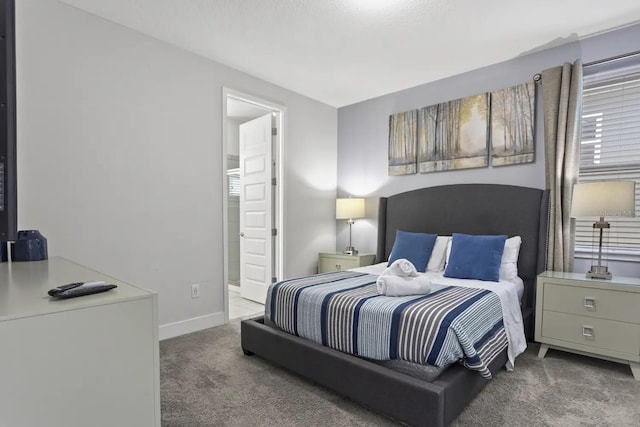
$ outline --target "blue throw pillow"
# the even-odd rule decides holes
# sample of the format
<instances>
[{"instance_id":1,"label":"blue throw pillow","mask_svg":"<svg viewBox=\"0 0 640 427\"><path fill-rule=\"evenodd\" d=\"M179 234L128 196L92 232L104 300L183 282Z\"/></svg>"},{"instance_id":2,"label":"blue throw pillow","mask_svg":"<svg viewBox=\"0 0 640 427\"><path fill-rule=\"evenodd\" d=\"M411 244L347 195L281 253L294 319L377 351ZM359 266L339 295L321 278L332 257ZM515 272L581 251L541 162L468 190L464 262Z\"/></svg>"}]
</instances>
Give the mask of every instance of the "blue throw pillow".
<instances>
[{"instance_id":1,"label":"blue throw pillow","mask_svg":"<svg viewBox=\"0 0 640 427\"><path fill-rule=\"evenodd\" d=\"M444 275L446 277L468 279L474 279L486 281L499 281L501 261L507 236L501 235L494 236L488 235L470 235L453 233L452 237L451 250L448 263Z\"/></svg>"},{"instance_id":2,"label":"blue throw pillow","mask_svg":"<svg viewBox=\"0 0 640 427\"><path fill-rule=\"evenodd\" d=\"M416 233L408 232L397 230L393 247L387 264L390 265L396 260L405 258L412 263L418 272L425 272L427 264L433 250L437 236L436 234Z\"/></svg>"}]
</instances>

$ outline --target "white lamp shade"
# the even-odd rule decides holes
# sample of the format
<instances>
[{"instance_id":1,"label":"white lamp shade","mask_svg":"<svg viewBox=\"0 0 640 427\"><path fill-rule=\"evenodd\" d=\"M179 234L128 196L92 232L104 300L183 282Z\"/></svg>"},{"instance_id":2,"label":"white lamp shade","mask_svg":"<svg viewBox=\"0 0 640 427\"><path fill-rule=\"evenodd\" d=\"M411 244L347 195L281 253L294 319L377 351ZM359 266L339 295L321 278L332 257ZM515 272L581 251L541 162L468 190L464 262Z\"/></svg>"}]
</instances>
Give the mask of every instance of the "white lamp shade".
<instances>
[{"instance_id":1,"label":"white lamp shade","mask_svg":"<svg viewBox=\"0 0 640 427\"><path fill-rule=\"evenodd\" d=\"M336 200L336 219L348 219L361 218L365 216L365 202L364 198L340 198Z\"/></svg>"},{"instance_id":2,"label":"white lamp shade","mask_svg":"<svg viewBox=\"0 0 640 427\"><path fill-rule=\"evenodd\" d=\"M598 182L591 182L574 184L571 212L571 217L631 217L635 216L635 181L602 181Z\"/></svg>"}]
</instances>

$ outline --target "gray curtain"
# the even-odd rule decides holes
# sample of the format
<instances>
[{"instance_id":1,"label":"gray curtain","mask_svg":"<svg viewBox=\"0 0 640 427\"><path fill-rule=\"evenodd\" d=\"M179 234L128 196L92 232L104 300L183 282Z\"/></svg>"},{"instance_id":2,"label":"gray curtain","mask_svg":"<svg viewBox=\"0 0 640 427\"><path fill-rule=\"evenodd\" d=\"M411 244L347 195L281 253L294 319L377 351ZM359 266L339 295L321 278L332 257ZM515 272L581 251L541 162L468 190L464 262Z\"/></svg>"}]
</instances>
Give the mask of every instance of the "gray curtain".
<instances>
[{"instance_id":1,"label":"gray curtain","mask_svg":"<svg viewBox=\"0 0 640 427\"><path fill-rule=\"evenodd\" d=\"M548 238L547 247L547 269L555 271L573 271L575 226L570 217L570 210L573 187L577 180L579 171L580 134L582 107L582 93L583 85L581 60L577 60L573 65L567 64L542 71L542 91L544 114L545 167L546 188L550 190Z\"/></svg>"}]
</instances>

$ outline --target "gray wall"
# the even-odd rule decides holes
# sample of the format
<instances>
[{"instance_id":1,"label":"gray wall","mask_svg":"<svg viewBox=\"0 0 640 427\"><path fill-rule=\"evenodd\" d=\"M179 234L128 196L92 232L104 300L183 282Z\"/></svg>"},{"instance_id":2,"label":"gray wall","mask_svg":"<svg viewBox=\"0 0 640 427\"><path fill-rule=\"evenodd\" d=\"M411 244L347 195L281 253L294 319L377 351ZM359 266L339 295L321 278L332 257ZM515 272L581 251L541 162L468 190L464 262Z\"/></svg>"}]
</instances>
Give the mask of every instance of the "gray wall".
<instances>
[{"instance_id":1,"label":"gray wall","mask_svg":"<svg viewBox=\"0 0 640 427\"><path fill-rule=\"evenodd\" d=\"M286 106L284 159L284 249L286 277L314 273L318 252L335 246L334 200L336 191L337 109L330 107L53 0L17 1L18 161L19 228L40 230L48 239L50 255L59 255L159 293L159 318L162 337L220 323L224 320L223 279L223 176L227 163L222 157L222 91L224 86ZM201 283L201 298L191 299L189 289L192 283ZM302 207L314 205L311 215Z\"/></svg>"},{"instance_id":2,"label":"gray wall","mask_svg":"<svg viewBox=\"0 0 640 427\"><path fill-rule=\"evenodd\" d=\"M580 58L586 63L638 50L637 40L640 40L640 24L579 41L521 56L508 61L341 108L338 111L338 196L353 195L369 197L367 219L358 220L353 227L353 245L363 253L376 253L376 198L422 187L461 183L499 183L544 188L544 163L543 138L541 125L542 113L539 104L537 113L536 162L531 164L501 167L398 176L388 176L388 115L395 113L485 92L489 92L528 81L536 74L547 68ZM348 239L348 228L341 220L338 224L337 250L342 250ZM640 268L635 264L625 265L625 272L640 275Z\"/></svg>"}]
</instances>

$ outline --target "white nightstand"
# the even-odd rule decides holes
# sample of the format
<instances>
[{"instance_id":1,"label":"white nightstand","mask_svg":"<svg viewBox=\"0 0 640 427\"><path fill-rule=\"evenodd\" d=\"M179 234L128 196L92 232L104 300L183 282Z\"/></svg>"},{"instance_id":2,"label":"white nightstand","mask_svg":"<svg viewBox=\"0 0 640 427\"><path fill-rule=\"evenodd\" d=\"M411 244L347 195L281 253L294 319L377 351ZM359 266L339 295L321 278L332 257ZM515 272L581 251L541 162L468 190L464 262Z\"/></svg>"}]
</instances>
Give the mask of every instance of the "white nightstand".
<instances>
[{"instance_id":1,"label":"white nightstand","mask_svg":"<svg viewBox=\"0 0 640 427\"><path fill-rule=\"evenodd\" d=\"M566 273L546 271L538 276L537 280L535 340L541 343L538 357L543 358L549 348L553 348L614 361L630 365L634 378L640 381L640 279L614 276L613 280L588 279L582 273Z\"/></svg>"},{"instance_id":2,"label":"white nightstand","mask_svg":"<svg viewBox=\"0 0 640 427\"><path fill-rule=\"evenodd\" d=\"M356 255L350 255L334 253L319 253L318 270L319 273L338 271L354 268L365 266L373 264L376 256L372 254Z\"/></svg>"}]
</instances>

